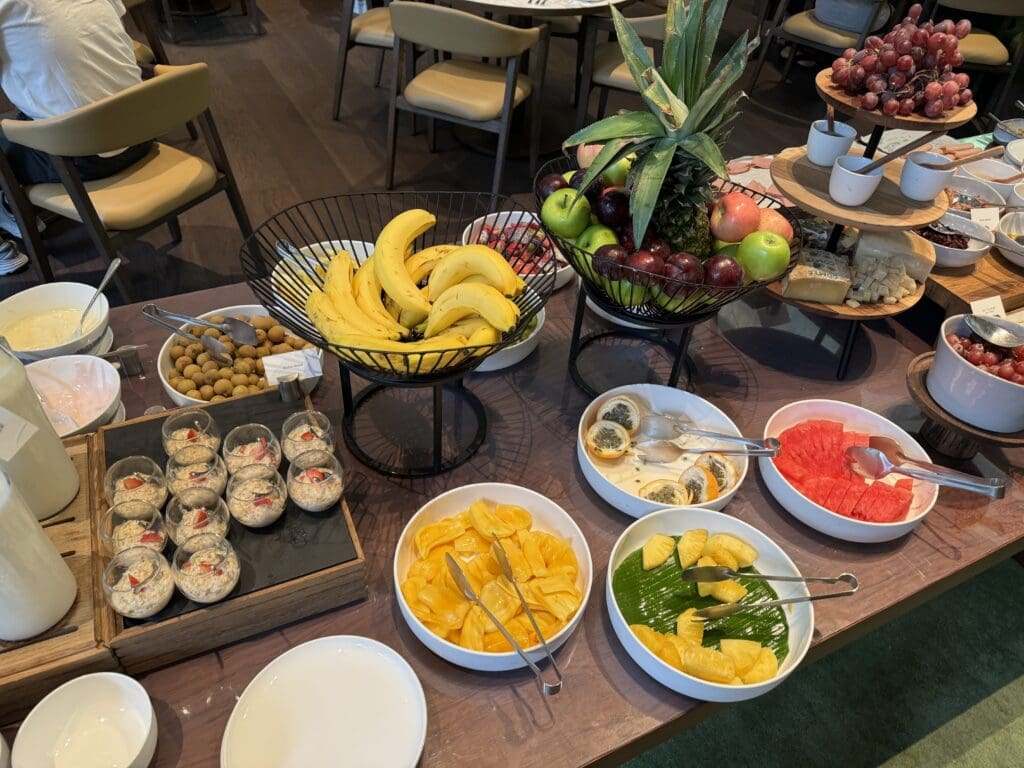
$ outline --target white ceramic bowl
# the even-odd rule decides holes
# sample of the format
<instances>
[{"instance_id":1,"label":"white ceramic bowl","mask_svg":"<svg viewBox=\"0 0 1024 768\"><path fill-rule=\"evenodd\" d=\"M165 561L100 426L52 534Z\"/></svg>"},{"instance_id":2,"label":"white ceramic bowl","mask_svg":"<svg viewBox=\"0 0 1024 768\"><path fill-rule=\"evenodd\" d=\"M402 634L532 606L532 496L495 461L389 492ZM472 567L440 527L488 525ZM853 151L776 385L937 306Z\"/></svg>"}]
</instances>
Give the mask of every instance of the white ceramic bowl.
<instances>
[{"instance_id":1,"label":"white ceramic bowl","mask_svg":"<svg viewBox=\"0 0 1024 768\"><path fill-rule=\"evenodd\" d=\"M1012 206L1020 206L1024 207L1024 182L1017 184L1013 187L1008 199L1007 203Z\"/></svg>"},{"instance_id":2,"label":"white ceramic bowl","mask_svg":"<svg viewBox=\"0 0 1024 768\"><path fill-rule=\"evenodd\" d=\"M905 520L891 523L876 523L853 519L833 512L813 502L798 491L777 469L771 458L759 458L759 467L766 485L774 498L797 519L816 530L842 540L860 543L874 543L892 540L905 535L917 527L935 504L939 486L915 481L911 508ZM930 461L928 455L918 442L893 422L869 410L848 403L822 399L796 401L779 409L769 418L764 430L764 438L777 437L788 428L810 419L824 419L842 422L846 429L892 438L898 442L907 458Z\"/></svg>"},{"instance_id":3,"label":"white ceramic bowl","mask_svg":"<svg viewBox=\"0 0 1024 768\"><path fill-rule=\"evenodd\" d=\"M138 682L124 674L105 672L85 675L71 680L50 693L32 710L19 729L12 750L12 768L52 768L65 765L77 768L146 768L153 757L157 741L157 720L147 693Z\"/></svg>"},{"instance_id":4,"label":"white ceramic bowl","mask_svg":"<svg viewBox=\"0 0 1024 768\"><path fill-rule=\"evenodd\" d=\"M1010 236L1024 234L1024 212L1013 212L1005 214L1000 220L995 235L995 239L999 251L1011 263L1024 267L1024 246Z\"/></svg>"},{"instance_id":5,"label":"white ceramic bowl","mask_svg":"<svg viewBox=\"0 0 1024 768\"><path fill-rule=\"evenodd\" d=\"M901 193L906 197L916 201L932 201L942 191L952 178L955 172L953 168L939 170L923 167L922 162L947 166L952 162L947 156L932 152L919 152L910 152L902 168L899 185Z\"/></svg>"},{"instance_id":6,"label":"white ceramic bowl","mask_svg":"<svg viewBox=\"0 0 1024 768\"><path fill-rule=\"evenodd\" d=\"M170 349L174 342L173 334L165 341L160 350L157 360L159 376L164 389L170 399L178 406L199 405L206 404L204 400L193 398L179 392L169 385L169 377L174 368L170 358ZM196 316L199 319L207 319L214 316L236 315L267 316L271 313L261 305L239 305L216 309ZM307 394L313 390L320 381L320 377L315 377L302 381L302 390ZM323 350L319 348L318 353L322 368L324 356ZM180 326L183 330L186 325Z\"/></svg>"},{"instance_id":7,"label":"white ceramic bowl","mask_svg":"<svg viewBox=\"0 0 1024 768\"><path fill-rule=\"evenodd\" d=\"M0 768L10 768L10 751L1 733L0 736Z\"/></svg>"},{"instance_id":8,"label":"white ceramic bowl","mask_svg":"<svg viewBox=\"0 0 1024 768\"><path fill-rule=\"evenodd\" d=\"M443 639L434 634L415 617L404 598L400 586L417 555L414 542L416 532L429 523L460 513L480 499L522 506L533 516L533 528L555 534L570 542L579 563L577 584L583 595L581 606L569 623L551 638L545 638L552 651L563 645L581 621L589 600L593 579L593 566L590 551L582 533L570 515L561 507L545 497L525 487L501 483L481 483L458 487L436 497L419 509L407 523L398 542L393 562L394 587L401 612L412 631L428 649L453 664L478 671L497 672L522 668L526 665L516 652L492 653L472 651ZM526 653L534 662L545 658L544 650L538 645Z\"/></svg>"},{"instance_id":9,"label":"white ceramic bowl","mask_svg":"<svg viewBox=\"0 0 1024 768\"><path fill-rule=\"evenodd\" d=\"M993 128L993 139L1000 144L1006 145L1013 141L1022 139L1022 137L1004 130L1003 125L1008 126L1018 130L1024 130L1024 118L1015 118L1002 121Z\"/></svg>"},{"instance_id":10,"label":"white ceramic bowl","mask_svg":"<svg viewBox=\"0 0 1024 768\"><path fill-rule=\"evenodd\" d=\"M996 190L1004 199L1008 197L1012 191L1014 184L1010 183L998 183L989 178L983 176L989 176L996 179L1009 177L1020 172L1020 169L1011 164L990 158L985 158L960 166L957 173L983 181Z\"/></svg>"},{"instance_id":11,"label":"white ceramic bowl","mask_svg":"<svg viewBox=\"0 0 1024 768\"><path fill-rule=\"evenodd\" d=\"M271 290L277 300L296 309L300 314L304 314L306 300L314 285L310 276L318 272L323 273L330 262L331 257L341 251L347 252L357 264L362 264L374 251L374 244L366 241L339 240L317 242L297 249L279 242L274 246L281 259L271 272Z\"/></svg>"},{"instance_id":12,"label":"white ceramic bowl","mask_svg":"<svg viewBox=\"0 0 1024 768\"><path fill-rule=\"evenodd\" d=\"M526 358L539 346L546 315L544 308L541 308L535 317L536 325L531 333L524 339L485 358L475 370L475 372L492 372L502 370L517 364Z\"/></svg>"},{"instance_id":13,"label":"white ceramic bowl","mask_svg":"<svg viewBox=\"0 0 1024 768\"><path fill-rule=\"evenodd\" d=\"M971 335L962 314L945 319L936 342L934 362L926 377L926 388L933 399L944 409L958 419L980 429L998 433L1011 433L1024 431L1024 386L1014 383L974 366L955 351L946 339L947 334L954 333L962 337ZM1024 335L1024 325L998 318L987 319L1018 334Z\"/></svg>"},{"instance_id":14,"label":"white ceramic bowl","mask_svg":"<svg viewBox=\"0 0 1024 768\"><path fill-rule=\"evenodd\" d=\"M947 247L935 242L929 241L934 248L936 256L936 266L940 267L953 268L969 266L977 262L989 251L990 247L986 241L991 239L992 233L985 227L953 212L949 211L941 218L939 223L949 225L969 235L968 247L964 249ZM921 238L917 233L912 233L913 238ZM983 241L973 238L983 238Z\"/></svg>"},{"instance_id":15,"label":"white ceramic bowl","mask_svg":"<svg viewBox=\"0 0 1024 768\"><path fill-rule=\"evenodd\" d=\"M866 175L854 172L874 161L857 155L845 155L836 159L832 167L829 182L829 195L837 203L844 206L856 207L865 203L874 193L882 180L884 168L877 168Z\"/></svg>"},{"instance_id":16,"label":"white ceramic bowl","mask_svg":"<svg viewBox=\"0 0 1024 768\"><path fill-rule=\"evenodd\" d=\"M759 555L754 565L759 572L776 575L801 576L794 563L774 541L749 524L722 513L690 507L678 507L659 510L633 523L622 533L611 552L606 581L606 599L613 629L620 642L629 654L651 677L672 690L695 699L717 702L735 702L750 699L768 692L783 682L803 660L810 645L814 629L814 612L812 602L799 603L786 607L789 630L789 653L780 665L778 674L773 679L760 683L745 685L726 685L705 681L678 670L664 662L647 649L632 632L615 599L613 589L614 572L628 555L640 548L653 534L679 535L690 529L702 528L711 533L728 533L739 537L757 549ZM772 582L780 598L808 596L809 592L804 583Z\"/></svg>"},{"instance_id":17,"label":"white ceramic bowl","mask_svg":"<svg viewBox=\"0 0 1024 768\"><path fill-rule=\"evenodd\" d=\"M987 183L976 178L964 175L954 175L945 186L949 189L964 192L974 196L987 203L1001 205L1005 205L1006 201L1000 193ZM966 218L970 218L970 212L950 208L949 213Z\"/></svg>"},{"instance_id":18,"label":"white ceramic bowl","mask_svg":"<svg viewBox=\"0 0 1024 768\"><path fill-rule=\"evenodd\" d=\"M1004 159L1018 166L1024 166L1024 139L1016 139L1006 145Z\"/></svg>"},{"instance_id":19,"label":"white ceramic bowl","mask_svg":"<svg viewBox=\"0 0 1024 768\"><path fill-rule=\"evenodd\" d=\"M121 402L121 386L119 373L112 364L98 357L86 355L69 355L34 362L26 366L26 373L42 404L44 411L61 438L91 432L111 421Z\"/></svg>"},{"instance_id":20,"label":"white ceramic bowl","mask_svg":"<svg viewBox=\"0 0 1024 768\"><path fill-rule=\"evenodd\" d=\"M534 224L540 225L540 220L535 214L524 211L506 211L486 215L478 218L465 227L461 239L461 244L466 245L475 242L484 226L498 227ZM556 271L553 290L557 290L567 284L574 274L572 266L557 247L552 243L552 248L556 256ZM545 236L542 228L539 236Z\"/></svg>"},{"instance_id":21,"label":"white ceramic bowl","mask_svg":"<svg viewBox=\"0 0 1024 768\"><path fill-rule=\"evenodd\" d=\"M683 414L697 427L711 431L740 436L738 428L726 414L706 400L684 390L651 384L634 384L608 390L590 403L582 415L578 426L577 457L585 478L593 489L611 506L632 517L641 517L672 506L648 500L622 489L604 476L586 448L585 435L588 428L594 423L599 406L612 397L622 395L631 396L641 406L658 413L669 414ZM738 480L734 487L714 500L697 506L712 510L722 510L735 495L747 475L749 460L743 456L729 457L736 464Z\"/></svg>"},{"instance_id":22,"label":"white ceramic bowl","mask_svg":"<svg viewBox=\"0 0 1024 768\"><path fill-rule=\"evenodd\" d=\"M0 335L4 334L5 327L29 316L53 310L72 308L83 311L95 292L95 287L80 283L68 282L42 283L19 292L0 302ZM101 294L91 309L89 322L98 317L97 322L78 338L53 347L21 353L14 350L24 362L77 353L95 344L107 329L109 318L109 304L105 295Z\"/></svg>"},{"instance_id":23,"label":"white ceramic bowl","mask_svg":"<svg viewBox=\"0 0 1024 768\"><path fill-rule=\"evenodd\" d=\"M847 154L857 134L856 129L848 124L839 122L834 122L834 130L837 136L833 136L826 133L827 127L827 120L819 120L812 123L809 131L806 151L808 160L813 164L824 167L831 167L838 158Z\"/></svg>"}]
</instances>

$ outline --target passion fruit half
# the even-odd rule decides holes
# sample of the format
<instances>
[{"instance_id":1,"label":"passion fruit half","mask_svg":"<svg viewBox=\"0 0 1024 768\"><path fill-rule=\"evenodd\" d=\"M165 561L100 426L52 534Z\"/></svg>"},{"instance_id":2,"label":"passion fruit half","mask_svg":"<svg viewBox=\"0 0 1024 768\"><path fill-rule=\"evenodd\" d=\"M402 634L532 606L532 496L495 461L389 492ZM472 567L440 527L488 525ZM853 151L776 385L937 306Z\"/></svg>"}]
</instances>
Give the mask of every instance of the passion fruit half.
<instances>
[{"instance_id":1,"label":"passion fruit half","mask_svg":"<svg viewBox=\"0 0 1024 768\"><path fill-rule=\"evenodd\" d=\"M718 497L720 492L716 478L708 468L695 464L684 471L679 478L679 482L686 487L690 497L690 504L700 504L712 501Z\"/></svg>"},{"instance_id":2,"label":"passion fruit half","mask_svg":"<svg viewBox=\"0 0 1024 768\"><path fill-rule=\"evenodd\" d=\"M631 398L624 396L616 396L603 403L598 410L597 416L598 420L612 421L621 425L631 435L635 434L639 428L641 417L639 407Z\"/></svg>"},{"instance_id":3,"label":"passion fruit half","mask_svg":"<svg viewBox=\"0 0 1024 768\"><path fill-rule=\"evenodd\" d=\"M733 464L724 456L718 453L708 453L703 455L695 462L696 466L704 467L714 475L718 488L718 495L734 487L737 481L737 472Z\"/></svg>"},{"instance_id":4,"label":"passion fruit half","mask_svg":"<svg viewBox=\"0 0 1024 768\"><path fill-rule=\"evenodd\" d=\"M690 496L687 487L680 482L665 479L652 481L639 488L639 495L644 499L658 503L673 506L684 506L690 504Z\"/></svg>"},{"instance_id":5,"label":"passion fruit half","mask_svg":"<svg viewBox=\"0 0 1024 768\"><path fill-rule=\"evenodd\" d=\"M608 460L620 458L628 449L630 445L630 436L624 427L616 422L605 420L598 420L587 431L584 439L588 449L595 457Z\"/></svg>"}]
</instances>

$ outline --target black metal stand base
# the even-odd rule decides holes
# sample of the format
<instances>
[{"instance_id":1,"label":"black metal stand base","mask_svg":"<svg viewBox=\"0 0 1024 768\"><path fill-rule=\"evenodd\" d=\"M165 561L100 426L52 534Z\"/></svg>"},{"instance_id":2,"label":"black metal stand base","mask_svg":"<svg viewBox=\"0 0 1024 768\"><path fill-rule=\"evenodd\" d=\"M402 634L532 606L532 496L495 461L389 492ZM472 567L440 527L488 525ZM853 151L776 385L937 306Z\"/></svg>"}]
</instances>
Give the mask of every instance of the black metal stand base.
<instances>
[{"instance_id":1,"label":"black metal stand base","mask_svg":"<svg viewBox=\"0 0 1024 768\"><path fill-rule=\"evenodd\" d=\"M380 473L395 477L418 478L434 476L450 470L468 461L481 446L486 436L487 420L483 404L472 392L465 388L461 379L432 384L432 442L429 461L422 463L389 462L383 456L374 457L360 445L357 434L356 418L361 409L373 407L372 402L376 396L393 388L383 384L371 384L354 397L349 370L341 365L341 377L343 408L342 432L346 446L361 463ZM449 430L445 429L443 402L446 389L471 411L476 423L475 430L460 429L463 409L455 409ZM400 457L414 452L400 440L391 441L377 433L375 435L386 452ZM445 445L445 433L455 445L449 447L446 456Z\"/></svg>"},{"instance_id":2,"label":"black metal stand base","mask_svg":"<svg viewBox=\"0 0 1024 768\"><path fill-rule=\"evenodd\" d=\"M602 391L594 387L583 377L579 367L579 359L584 350L592 344L606 338L632 338L644 340L665 350L672 358L672 366L666 385L673 388L678 386L681 373L686 370L686 381L684 388L688 391L693 391L694 368L688 355L687 350L695 323L682 325L679 341L671 341L667 335L669 329L644 331L625 328L589 334L582 337L582 324L586 308L587 292L581 280L579 287L569 355L569 370L572 380L580 389L591 397L595 397Z\"/></svg>"}]
</instances>

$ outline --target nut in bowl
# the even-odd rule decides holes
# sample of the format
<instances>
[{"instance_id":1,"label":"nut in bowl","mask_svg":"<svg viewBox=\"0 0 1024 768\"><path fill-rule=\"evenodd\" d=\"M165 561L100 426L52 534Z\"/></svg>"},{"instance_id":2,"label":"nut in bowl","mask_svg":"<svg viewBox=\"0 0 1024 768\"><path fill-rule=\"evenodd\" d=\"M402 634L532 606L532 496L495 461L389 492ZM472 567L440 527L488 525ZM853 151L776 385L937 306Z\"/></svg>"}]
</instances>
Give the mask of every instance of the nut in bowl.
<instances>
[{"instance_id":1,"label":"nut in bowl","mask_svg":"<svg viewBox=\"0 0 1024 768\"><path fill-rule=\"evenodd\" d=\"M958 268L970 266L982 259L989 250L988 242L991 238L991 234L986 227L969 219L950 210L937 223L914 230L913 235L928 240L934 248L937 267L950 268Z\"/></svg>"},{"instance_id":2,"label":"nut in bowl","mask_svg":"<svg viewBox=\"0 0 1024 768\"><path fill-rule=\"evenodd\" d=\"M890 420L859 406L832 400L812 399L794 402L777 410L765 425L764 438L778 438L783 444L777 457L759 459L759 468L771 495L791 514L805 524L825 534L850 542L869 543L889 541L905 535L918 526L937 501L938 485L893 475L869 484L846 467L845 447L868 444L869 436L887 437L896 441L904 455L913 460L930 461L927 453L909 434Z\"/></svg>"},{"instance_id":3,"label":"nut in bowl","mask_svg":"<svg viewBox=\"0 0 1024 768\"><path fill-rule=\"evenodd\" d=\"M452 552L482 601L499 617L535 663L544 657L544 650L536 642L514 590L508 591L490 552L493 533L501 540L519 584L553 652L563 645L581 621L591 591L593 568L589 549L579 528L565 510L545 497L526 488L502 483L483 483L455 488L426 503L410 520L401 534L394 558L394 583L400 610L416 637L434 653L456 665L475 670L496 672L522 668L526 665L495 631L478 606L471 606L448 577L443 554ZM538 578L538 570L550 566L552 572ZM539 589L541 579L546 590Z\"/></svg>"},{"instance_id":4,"label":"nut in bowl","mask_svg":"<svg viewBox=\"0 0 1024 768\"><path fill-rule=\"evenodd\" d=\"M594 490L607 502L620 511L633 517L640 517L660 509L686 505L719 510L727 505L745 479L749 461L746 456L720 456L715 448L728 446L707 438L686 436L675 441L683 448L710 449L709 453L685 454L668 464L644 463L635 448L641 438L638 420L647 412L676 417L700 429L740 437L740 431L725 414L709 402L691 393L659 385L639 384L612 389L595 399L582 414L578 429L577 456L585 478Z\"/></svg>"},{"instance_id":5,"label":"nut in bowl","mask_svg":"<svg viewBox=\"0 0 1024 768\"><path fill-rule=\"evenodd\" d=\"M731 702L751 699L776 687L801 663L809 647L814 628L814 612L811 602L759 610L699 624L687 615L697 608L724 602L752 603L772 599L807 597L806 584L743 579L742 572L751 567L759 573L800 577L797 567L773 540L748 524L722 513L694 508L672 508L656 511L627 527L611 551L606 581L606 597L613 630L630 656L655 680L676 692L704 701ZM680 566L718 563L721 557L730 569L740 571L739 580L696 585L680 581ZM736 594L721 593L715 598L708 588L732 583ZM666 552L653 552L660 540L670 544ZM636 600L640 590L648 590L650 599ZM661 562L650 559L657 554Z\"/></svg>"}]
</instances>

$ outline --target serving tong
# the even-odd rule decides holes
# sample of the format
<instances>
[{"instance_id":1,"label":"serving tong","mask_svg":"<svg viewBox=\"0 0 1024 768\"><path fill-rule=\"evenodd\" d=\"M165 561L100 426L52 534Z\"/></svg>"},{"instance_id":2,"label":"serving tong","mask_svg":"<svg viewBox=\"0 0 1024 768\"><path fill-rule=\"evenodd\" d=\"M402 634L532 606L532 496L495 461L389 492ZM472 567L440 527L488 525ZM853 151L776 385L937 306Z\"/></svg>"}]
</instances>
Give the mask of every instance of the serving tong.
<instances>
[{"instance_id":1,"label":"serving tong","mask_svg":"<svg viewBox=\"0 0 1024 768\"><path fill-rule=\"evenodd\" d=\"M698 566L682 570L682 580L690 582L716 582L739 578L755 579L769 581L836 584L841 582L848 585L849 589L821 594L749 603L731 603L712 606L695 611L693 619L703 621L721 619L742 611L836 598L855 594L859 587L859 582L855 575L844 572L835 577L791 576L770 575L755 573L741 573L724 566Z\"/></svg>"},{"instance_id":2,"label":"serving tong","mask_svg":"<svg viewBox=\"0 0 1024 768\"><path fill-rule=\"evenodd\" d=\"M513 636L497 618L482 602L454 557L449 552L445 555L447 566L454 580L468 601L480 607L488 618L533 672L545 695L555 695L562 689L563 676L545 639L519 587L505 552L497 537L492 534L494 541L492 545L492 552L503 574L512 585L548 659L550 667L555 673L556 681L550 683L545 680L542 670L529 657Z\"/></svg>"},{"instance_id":3,"label":"serving tong","mask_svg":"<svg viewBox=\"0 0 1024 768\"><path fill-rule=\"evenodd\" d=\"M639 434L652 439L638 442L634 449L642 462L662 464L671 463L683 455L713 453L724 455L765 456L772 457L777 456L782 444L775 438L760 439L738 436L699 429L678 418L648 411L641 416ZM741 446L737 449L701 448L692 448L678 445L675 440L684 435L707 438Z\"/></svg>"},{"instance_id":4,"label":"serving tong","mask_svg":"<svg viewBox=\"0 0 1024 768\"><path fill-rule=\"evenodd\" d=\"M172 332L201 344L215 361L225 364L230 364L231 358L227 348L220 340L208 335L196 336L187 330L168 321L175 320L181 323L215 329L227 334L238 343L254 345L258 342L255 329L248 324L235 318L225 318L225 322L218 324L185 315L170 312L159 308L155 304L149 303L142 308L142 314L147 320Z\"/></svg>"}]
</instances>

